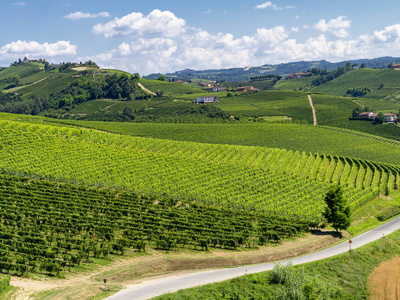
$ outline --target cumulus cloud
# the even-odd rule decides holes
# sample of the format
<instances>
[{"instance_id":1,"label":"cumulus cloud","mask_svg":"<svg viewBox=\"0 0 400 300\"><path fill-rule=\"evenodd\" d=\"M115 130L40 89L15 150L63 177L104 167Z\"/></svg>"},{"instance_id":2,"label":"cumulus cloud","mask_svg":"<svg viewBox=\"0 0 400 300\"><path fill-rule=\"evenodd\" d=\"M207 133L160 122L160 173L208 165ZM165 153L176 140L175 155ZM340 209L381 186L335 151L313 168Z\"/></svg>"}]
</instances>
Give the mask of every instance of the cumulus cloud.
<instances>
[{"instance_id":1,"label":"cumulus cloud","mask_svg":"<svg viewBox=\"0 0 400 300\"><path fill-rule=\"evenodd\" d=\"M145 16L141 13L134 12L121 18L116 18L113 20L104 24L99 23L93 27L92 33L104 35L104 37L109 38L128 36L160 36L175 37L185 32L186 21L177 17L172 12L166 11L161 11L157 9L152 11L149 15Z\"/></svg>"},{"instance_id":2,"label":"cumulus cloud","mask_svg":"<svg viewBox=\"0 0 400 300\"><path fill-rule=\"evenodd\" d=\"M12 4L15 6L24 6L27 4L24 2L16 2Z\"/></svg>"},{"instance_id":3,"label":"cumulus cloud","mask_svg":"<svg viewBox=\"0 0 400 300\"><path fill-rule=\"evenodd\" d=\"M314 28L324 33L328 32L333 34L335 37L340 38L345 38L349 36L348 30L350 29L351 25L351 21L346 18L348 17L344 16L339 16L338 18L329 20L328 22L324 19L318 20L320 21L316 24L315 24Z\"/></svg>"},{"instance_id":4,"label":"cumulus cloud","mask_svg":"<svg viewBox=\"0 0 400 300\"><path fill-rule=\"evenodd\" d=\"M265 9L270 8L274 10L292 9L296 8L295 7L290 5L283 7L281 7L275 4L270 1L267 1L267 2L260 4L255 7L255 9Z\"/></svg>"},{"instance_id":5,"label":"cumulus cloud","mask_svg":"<svg viewBox=\"0 0 400 300\"><path fill-rule=\"evenodd\" d=\"M79 11L77 12L71 13L63 17L65 18L74 20L83 19L93 18L104 17L111 17L111 15L107 12L101 12L97 14L85 13Z\"/></svg>"},{"instance_id":6,"label":"cumulus cloud","mask_svg":"<svg viewBox=\"0 0 400 300\"><path fill-rule=\"evenodd\" d=\"M110 22L96 25L93 29L94 33L101 34L107 38L128 36L114 49L94 56L82 58L95 60L102 67L123 69L132 73L137 72L142 74L170 72L185 68L198 69L211 69L279 63L302 60L317 60L324 59L332 61L389 55L396 55L396 49L400 49L400 24L389 26L382 30L350 39L351 21L344 16L327 21L322 19L311 27L319 31L316 36L311 36L301 42L292 37L299 31L299 27L286 28L282 26L277 26L270 28L258 28L251 35L235 36L230 33L213 33L200 29L187 26L185 20L179 19L173 13L156 10L146 16L136 12L121 18L117 18ZM301 28L311 28L309 25Z\"/></svg>"},{"instance_id":7,"label":"cumulus cloud","mask_svg":"<svg viewBox=\"0 0 400 300\"><path fill-rule=\"evenodd\" d=\"M23 56L32 57L51 57L65 55L75 55L77 51L77 45L71 45L70 41L59 41L55 43L45 43L41 44L35 41L19 41L9 43L0 48L0 60L13 59L18 58Z\"/></svg>"}]
</instances>

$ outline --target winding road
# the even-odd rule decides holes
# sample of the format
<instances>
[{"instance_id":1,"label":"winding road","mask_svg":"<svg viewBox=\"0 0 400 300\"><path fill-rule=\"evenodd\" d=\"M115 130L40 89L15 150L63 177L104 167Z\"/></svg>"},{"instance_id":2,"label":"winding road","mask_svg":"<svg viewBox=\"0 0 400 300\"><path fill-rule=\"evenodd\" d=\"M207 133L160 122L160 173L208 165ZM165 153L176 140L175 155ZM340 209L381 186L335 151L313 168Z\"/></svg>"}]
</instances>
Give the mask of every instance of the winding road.
<instances>
[{"instance_id":1,"label":"winding road","mask_svg":"<svg viewBox=\"0 0 400 300\"><path fill-rule=\"evenodd\" d=\"M159 279L146 281L142 283L121 291L106 299L108 300L142 300L152 298L167 293L175 292L179 290L222 281L249 274L272 270L276 262L241 267L206 271L182 275L173 275ZM358 248L374 241L399 229L400 229L400 217L391 221L361 235L353 238L351 244L347 241L317 252L307 255L279 262L285 264L290 262L294 265L298 265L327 258L349 251L350 245L352 250Z\"/></svg>"}]
</instances>

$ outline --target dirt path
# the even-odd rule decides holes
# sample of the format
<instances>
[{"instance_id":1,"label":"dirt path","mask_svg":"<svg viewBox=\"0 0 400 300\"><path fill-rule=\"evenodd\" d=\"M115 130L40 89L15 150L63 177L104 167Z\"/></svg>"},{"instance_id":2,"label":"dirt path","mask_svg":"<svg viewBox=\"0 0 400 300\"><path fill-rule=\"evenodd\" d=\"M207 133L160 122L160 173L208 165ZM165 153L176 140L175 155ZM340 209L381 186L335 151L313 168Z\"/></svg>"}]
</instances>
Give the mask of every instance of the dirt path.
<instances>
[{"instance_id":1,"label":"dirt path","mask_svg":"<svg viewBox=\"0 0 400 300\"><path fill-rule=\"evenodd\" d=\"M130 258L117 256L112 264L107 266L95 266L96 270L91 272L76 274L65 273L66 279L46 278L36 280L27 278L11 277L11 285L18 287L18 291L13 295L12 299L40 299L42 295L36 294L52 291L51 299L89 299L103 292L102 278L107 278L112 289L114 283L115 288L120 289L124 287L142 282L149 277L162 277L172 274L180 274L202 269L208 269L260 263L279 260L312 252L329 246L341 240L329 234L308 234L303 237L287 241L282 244L262 247L258 250L248 251L244 250L235 252L218 249L212 249L208 252L187 250L183 252L175 251L168 253L149 249L147 255L139 254L132 254Z\"/></svg>"},{"instance_id":2,"label":"dirt path","mask_svg":"<svg viewBox=\"0 0 400 300\"><path fill-rule=\"evenodd\" d=\"M110 105L108 105L108 106L103 109L106 110L113 106L117 104L118 103L114 103Z\"/></svg>"},{"instance_id":3,"label":"dirt path","mask_svg":"<svg viewBox=\"0 0 400 300\"><path fill-rule=\"evenodd\" d=\"M381 100L385 100L395 94L399 92L400 90L398 90L390 94Z\"/></svg>"},{"instance_id":4,"label":"dirt path","mask_svg":"<svg viewBox=\"0 0 400 300\"><path fill-rule=\"evenodd\" d=\"M49 78L46 77L44 78L43 78L37 81L30 84L25 85L21 86L18 86L14 88L7 90L5 91L8 92L14 92L24 88L32 86L45 80Z\"/></svg>"},{"instance_id":5,"label":"dirt path","mask_svg":"<svg viewBox=\"0 0 400 300\"><path fill-rule=\"evenodd\" d=\"M138 86L148 93L152 95L157 96L157 94L148 89L143 86L143 84L139 83L138 82Z\"/></svg>"},{"instance_id":6,"label":"dirt path","mask_svg":"<svg viewBox=\"0 0 400 300\"><path fill-rule=\"evenodd\" d=\"M311 107L312 108L313 116L313 122L314 126L318 126L317 125L316 110L315 109L312 98L311 99L311 95L308 95L308 99Z\"/></svg>"}]
</instances>

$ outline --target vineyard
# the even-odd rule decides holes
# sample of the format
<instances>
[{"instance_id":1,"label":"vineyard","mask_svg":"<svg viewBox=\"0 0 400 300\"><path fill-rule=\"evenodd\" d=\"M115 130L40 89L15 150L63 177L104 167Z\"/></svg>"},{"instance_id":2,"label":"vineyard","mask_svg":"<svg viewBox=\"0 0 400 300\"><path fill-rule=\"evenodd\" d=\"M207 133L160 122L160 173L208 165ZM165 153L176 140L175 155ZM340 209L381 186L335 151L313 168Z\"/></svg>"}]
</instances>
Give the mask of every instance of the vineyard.
<instances>
[{"instance_id":1,"label":"vineyard","mask_svg":"<svg viewBox=\"0 0 400 300\"><path fill-rule=\"evenodd\" d=\"M202 144L122 136L92 131L21 123L9 122L0 122L1 144L0 154L2 158L0 169L2 173L30 177L52 181L89 185L97 187L133 190L138 193L165 195L174 199L182 199L202 203L300 218L306 220L320 220L324 205L323 198L331 183L340 183L346 187L345 193L355 208L380 194L388 194L399 185L399 166L379 163L350 158L328 155L309 154L281 149L254 147Z\"/></svg>"},{"instance_id":2,"label":"vineyard","mask_svg":"<svg viewBox=\"0 0 400 300\"><path fill-rule=\"evenodd\" d=\"M157 249L166 250L189 247L193 249L205 250L211 247L233 249L278 241L308 231L308 224L304 222L259 214L187 203L163 197L146 196L129 193L56 183L4 175L0 175L0 191L2 199L0 206L0 272L19 274L33 272L38 272L58 274L63 270L89 261L91 257L106 258L110 255L123 255L128 251L144 251L150 246Z\"/></svg>"},{"instance_id":3,"label":"vineyard","mask_svg":"<svg viewBox=\"0 0 400 300\"><path fill-rule=\"evenodd\" d=\"M204 143L255 146L274 148L284 148L290 150L310 153L318 153L333 154L394 164L400 164L400 145L398 141L357 131L335 127L321 126L317 127L293 124L236 124L232 125L218 124L165 124L101 122L66 120L56 120L47 119L44 121L52 121L56 125L61 125L55 122L93 128L113 133L136 136ZM0 119L17 120L14 116L0 114ZM38 122L37 118L29 120L29 122ZM23 120L28 120L26 116Z\"/></svg>"}]
</instances>

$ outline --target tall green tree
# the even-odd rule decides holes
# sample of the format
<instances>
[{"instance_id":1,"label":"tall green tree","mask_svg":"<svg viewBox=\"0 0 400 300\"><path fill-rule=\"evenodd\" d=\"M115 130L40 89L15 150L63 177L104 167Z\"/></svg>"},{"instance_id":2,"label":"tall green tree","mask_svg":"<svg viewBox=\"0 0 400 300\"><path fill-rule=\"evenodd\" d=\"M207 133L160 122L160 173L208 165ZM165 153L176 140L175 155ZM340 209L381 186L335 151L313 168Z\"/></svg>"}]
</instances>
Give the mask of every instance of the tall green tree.
<instances>
[{"instance_id":1,"label":"tall green tree","mask_svg":"<svg viewBox=\"0 0 400 300\"><path fill-rule=\"evenodd\" d=\"M336 229L336 231L341 230L346 230L350 225L352 220L350 207L347 203L347 199L343 195L343 188L339 185L335 185L328 191L325 197L325 201L327 205L324 214L325 217L329 223L332 223L332 227Z\"/></svg>"}]
</instances>

